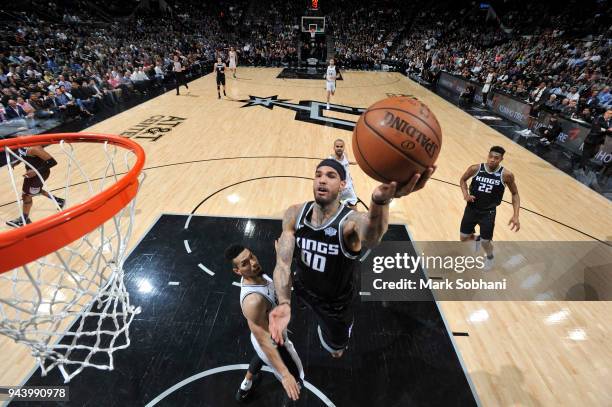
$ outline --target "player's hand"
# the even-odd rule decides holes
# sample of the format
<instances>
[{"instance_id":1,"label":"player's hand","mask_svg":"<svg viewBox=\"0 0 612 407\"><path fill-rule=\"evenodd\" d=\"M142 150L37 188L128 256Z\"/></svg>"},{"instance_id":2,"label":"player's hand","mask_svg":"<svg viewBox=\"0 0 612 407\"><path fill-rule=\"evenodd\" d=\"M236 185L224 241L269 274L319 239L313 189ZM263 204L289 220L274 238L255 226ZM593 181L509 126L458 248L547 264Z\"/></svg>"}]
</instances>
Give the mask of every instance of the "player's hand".
<instances>
[{"instance_id":1,"label":"player's hand","mask_svg":"<svg viewBox=\"0 0 612 407\"><path fill-rule=\"evenodd\" d=\"M287 328L289 322L291 317L291 308L289 304L284 304L274 307L269 314L269 330L271 334L273 340L278 344L282 346L284 343L284 333Z\"/></svg>"},{"instance_id":2,"label":"player's hand","mask_svg":"<svg viewBox=\"0 0 612 407\"><path fill-rule=\"evenodd\" d=\"M514 216L509 220L508 224L510 227L511 231L513 231L518 232L520 229L520 223L518 217L519 216Z\"/></svg>"},{"instance_id":3,"label":"player's hand","mask_svg":"<svg viewBox=\"0 0 612 407\"><path fill-rule=\"evenodd\" d=\"M476 199L476 197L472 195L468 195L464 196L464 199L468 202L474 202Z\"/></svg>"},{"instance_id":4,"label":"player's hand","mask_svg":"<svg viewBox=\"0 0 612 407\"><path fill-rule=\"evenodd\" d=\"M25 177L23 178L31 178L36 176L36 172L34 170L30 169L25 172L23 176Z\"/></svg>"},{"instance_id":5,"label":"player's hand","mask_svg":"<svg viewBox=\"0 0 612 407\"><path fill-rule=\"evenodd\" d=\"M300 391L300 387L294 377L294 376L289 373L285 374L287 375L282 376L281 382L287 394L291 400L295 401L299 399Z\"/></svg>"},{"instance_id":6,"label":"player's hand","mask_svg":"<svg viewBox=\"0 0 612 407\"><path fill-rule=\"evenodd\" d=\"M423 174L414 174L410 181L402 185L398 185L397 182L392 182L388 184L381 184L373 191L372 197L377 201L386 201L392 198L399 198L423 188L427 181L435 171L436 166L428 168Z\"/></svg>"}]
</instances>

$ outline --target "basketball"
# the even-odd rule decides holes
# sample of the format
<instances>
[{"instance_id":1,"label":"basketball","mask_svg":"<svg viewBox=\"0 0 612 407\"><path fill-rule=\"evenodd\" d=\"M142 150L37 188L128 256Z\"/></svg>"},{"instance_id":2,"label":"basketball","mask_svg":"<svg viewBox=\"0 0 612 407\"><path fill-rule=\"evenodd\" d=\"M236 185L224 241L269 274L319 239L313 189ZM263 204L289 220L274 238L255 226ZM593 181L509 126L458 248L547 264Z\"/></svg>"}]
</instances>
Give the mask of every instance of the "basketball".
<instances>
[{"instance_id":1,"label":"basketball","mask_svg":"<svg viewBox=\"0 0 612 407\"><path fill-rule=\"evenodd\" d=\"M441 129L438 121L429 108L421 102L409 97L392 97L377 102L368 108L360 117L354 129L352 140L353 149L357 162L363 171L372 178L384 183L395 181L401 184L408 182L415 173L422 173L435 163L441 148L442 138Z\"/></svg>"}]
</instances>

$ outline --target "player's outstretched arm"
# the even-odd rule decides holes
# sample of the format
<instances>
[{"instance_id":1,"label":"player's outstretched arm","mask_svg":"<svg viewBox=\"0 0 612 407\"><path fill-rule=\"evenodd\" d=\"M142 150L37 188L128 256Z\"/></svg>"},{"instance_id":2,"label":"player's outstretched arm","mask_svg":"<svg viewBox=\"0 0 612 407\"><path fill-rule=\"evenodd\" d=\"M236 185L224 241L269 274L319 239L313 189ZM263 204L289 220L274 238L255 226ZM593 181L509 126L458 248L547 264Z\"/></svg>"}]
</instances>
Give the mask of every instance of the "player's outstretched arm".
<instances>
[{"instance_id":1,"label":"player's outstretched arm","mask_svg":"<svg viewBox=\"0 0 612 407\"><path fill-rule=\"evenodd\" d=\"M273 368L280 374L282 383L289 397L293 400L298 400L300 390L295 378L290 372L280 356L276 346L270 339L270 332L268 331L267 302L261 295L255 294L253 295L248 295L244 300L242 304L243 313L247 320L250 329L262 350L267 357Z\"/></svg>"},{"instance_id":2,"label":"player's outstretched arm","mask_svg":"<svg viewBox=\"0 0 612 407\"><path fill-rule=\"evenodd\" d=\"M344 228L343 232L346 245L354 251L359 251L363 245L367 248L372 248L378 245L388 228L389 204L392 198L400 198L420 189L422 189L435 170L435 167L430 167L422 174L415 174L409 182L401 186L394 182L387 184L381 184L373 191L368 212L367 213L357 212L351 213L348 224Z\"/></svg>"},{"instance_id":3,"label":"player's outstretched arm","mask_svg":"<svg viewBox=\"0 0 612 407\"><path fill-rule=\"evenodd\" d=\"M474 196L469 194L468 186L467 184L467 180L473 177L477 172L479 168L478 164L470 166L462 176L460 180L460 185L463 195L464 199L468 202L474 202L475 198Z\"/></svg>"},{"instance_id":4,"label":"player's outstretched arm","mask_svg":"<svg viewBox=\"0 0 612 407\"><path fill-rule=\"evenodd\" d=\"M291 292L292 282L290 268L292 260L295 243L295 239L294 235L296 218L300 208L297 204L287 210L283 218L282 231L281 235L276 245L277 258L273 276L276 293L279 305L272 310L269 317L269 326L272 337L274 341L282 345L283 343L283 334L289 323L291 314Z\"/></svg>"},{"instance_id":5,"label":"player's outstretched arm","mask_svg":"<svg viewBox=\"0 0 612 407\"><path fill-rule=\"evenodd\" d=\"M514 175L513 173L505 169L504 168L503 175L503 181L508 187L512 195L513 216L508 223L513 231L518 232L520 229L519 215L520 207L520 198Z\"/></svg>"}]
</instances>

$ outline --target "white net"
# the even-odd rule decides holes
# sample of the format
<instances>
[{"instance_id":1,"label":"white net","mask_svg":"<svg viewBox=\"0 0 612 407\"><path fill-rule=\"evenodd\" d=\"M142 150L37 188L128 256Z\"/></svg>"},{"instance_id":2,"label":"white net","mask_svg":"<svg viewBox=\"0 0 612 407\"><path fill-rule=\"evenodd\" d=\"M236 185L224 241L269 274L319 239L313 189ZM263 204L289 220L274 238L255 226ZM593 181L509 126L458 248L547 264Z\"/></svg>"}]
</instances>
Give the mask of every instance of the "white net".
<instances>
[{"instance_id":1,"label":"white net","mask_svg":"<svg viewBox=\"0 0 612 407\"><path fill-rule=\"evenodd\" d=\"M124 281L123 265L132 228L135 211L135 198L112 218L89 233L58 250L0 275L0 333L28 346L39 365L43 376L56 366L67 383L86 367L113 370L113 352L130 346L129 329L134 317L141 310L131 305ZM62 209L62 200L66 200L63 210L83 202L117 182L133 165L136 160L134 152L106 143L62 143L45 148L59 163L50 170L50 175L42 174L28 162L28 151L6 148L2 153L0 196L10 202L0 205L0 217L3 227L15 226L15 220L37 220ZM24 201L20 184L26 181L22 174L32 169L41 185L40 194L32 197L32 209L27 217L24 212Z\"/></svg>"}]
</instances>

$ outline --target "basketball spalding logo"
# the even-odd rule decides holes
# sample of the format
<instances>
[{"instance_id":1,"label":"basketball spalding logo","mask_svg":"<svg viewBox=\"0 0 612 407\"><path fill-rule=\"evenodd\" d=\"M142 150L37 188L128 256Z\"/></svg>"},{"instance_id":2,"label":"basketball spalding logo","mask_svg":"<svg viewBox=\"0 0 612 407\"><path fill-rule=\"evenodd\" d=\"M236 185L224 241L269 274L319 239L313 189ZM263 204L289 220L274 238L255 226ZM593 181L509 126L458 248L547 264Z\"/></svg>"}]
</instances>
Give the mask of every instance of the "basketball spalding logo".
<instances>
[{"instance_id":1,"label":"basketball spalding logo","mask_svg":"<svg viewBox=\"0 0 612 407\"><path fill-rule=\"evenodd\" d=\"M406 97L393 97L377 102L368 108L358 120L353 133L353 149L358 163L363 170L371 177L382 182L394 181L404 183L410 180L415 173L423 173L426 169L434 164L440 152L442 137L440 125L432 111L420 101Z\"/></svg>"}]
</instances>

